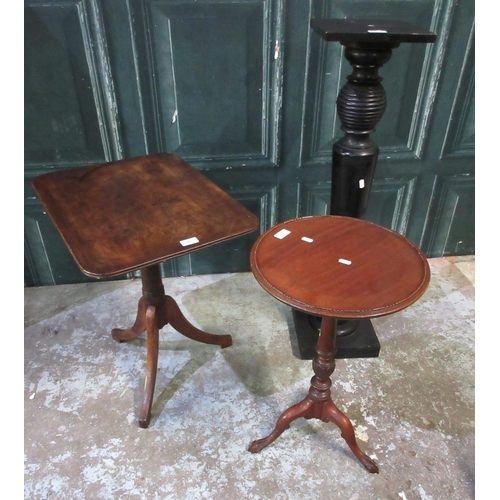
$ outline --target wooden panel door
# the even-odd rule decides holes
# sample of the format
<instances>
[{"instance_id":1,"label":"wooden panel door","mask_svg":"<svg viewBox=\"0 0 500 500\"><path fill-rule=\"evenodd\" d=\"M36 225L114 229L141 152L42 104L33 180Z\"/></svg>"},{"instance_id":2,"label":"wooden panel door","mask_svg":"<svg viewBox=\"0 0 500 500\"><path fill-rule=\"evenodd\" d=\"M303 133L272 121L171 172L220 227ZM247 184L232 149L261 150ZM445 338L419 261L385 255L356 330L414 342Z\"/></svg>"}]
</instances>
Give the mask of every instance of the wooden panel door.
<instances>
[{"instance_id":1,"label":"wooden panel door","mask_svg":"<svg viewBox=\"0 0 500 500\"><path fill-rule=\"evenodd\" d=\"M388 99L387 109L373 136L381 150L366 217L405 234L419 245L428 256L474 254L474 4L472 0L347 1L257 0L30 0L25 3L25 286L86 282L32 191L31 178L44 172L158 152L177 153L261 218L260 232L286 218L329 212L331 146L342 134L335 110L335 99L350 69L339 43L325 43L309 29L311 17L402 19L439 33L433 45L400 45L380 72ZM249 270L248 255L257 233L163 264L163 275L170 276Z\"/></svg>"}]
</instances>

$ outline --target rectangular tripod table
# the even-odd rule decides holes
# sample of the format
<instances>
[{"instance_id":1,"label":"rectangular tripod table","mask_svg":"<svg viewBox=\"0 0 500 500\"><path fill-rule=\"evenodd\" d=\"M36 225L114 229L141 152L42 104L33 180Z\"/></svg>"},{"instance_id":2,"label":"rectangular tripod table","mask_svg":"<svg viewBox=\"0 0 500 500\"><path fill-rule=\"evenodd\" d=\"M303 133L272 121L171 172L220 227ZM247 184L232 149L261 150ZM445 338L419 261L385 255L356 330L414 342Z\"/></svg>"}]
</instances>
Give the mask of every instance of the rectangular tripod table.
<instances>
[{"instance_id":1,"label":"rectangular tripod table","mask_svg":"<svg viewBox=\"0 0 500 500\"><path fill-rule=\"evenodd\" d=\"M230 335L215 335L201 331L187 321L173 298L165 295L160 268L160 262L256 231L259 223L258 218L181 158L172 154L155 154L106 163L57 171L39 176L33 180L34 189L83 273L94 278L109 278L140 269L144 294L139 301L136 321L130 329L114 329L111 336L118 341L132 340L147 330L147 355L144 397L139 417L139 425L146 428L149 424L157 367L159 329L169 323L182 334L197 341L228 347L232 342Z\"/></svg>"}]
</instances>

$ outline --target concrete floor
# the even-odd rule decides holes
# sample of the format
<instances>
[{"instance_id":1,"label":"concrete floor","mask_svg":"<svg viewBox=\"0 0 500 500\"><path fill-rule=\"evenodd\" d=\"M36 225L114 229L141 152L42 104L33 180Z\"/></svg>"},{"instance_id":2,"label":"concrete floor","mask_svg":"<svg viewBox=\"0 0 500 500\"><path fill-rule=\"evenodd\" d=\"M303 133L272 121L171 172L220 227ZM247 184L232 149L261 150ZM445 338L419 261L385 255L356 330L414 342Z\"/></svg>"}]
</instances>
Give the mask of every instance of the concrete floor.
<instances>
[{"instance_id":1,"label":"concrete floor","mask_svg":"<svg viewBox=\"0 0 500 500\"><path fill-rule=\"evenodd\" d=\"M419 301L402 312L372 320L382 347L379 358L338 360L332 387L333 400L352 420L360 447L379 463L380 474L370 475L353 456L335 425L313 420L298 419L276 441L257 455L246 451L250 441L268 435L281 412L305 396L312 375L311 362L298 359L292 354L293 330L290 309L264 292L249 273L200 276L164 279L165 288L178 302L186 316L198 327L213 333L231 333L234 345L223 350L186 339L167 326L161 331L159 367L152 421L148 429L139 429L137 422L144 378L145 341L143 336L129 343L118 344L111 339L110 328L132 326L141 289L140 280L136 280L25 289L25 430L25 499L277 499L414 500L471 499L475 497L475 405L474 368L475 298L473 257L430 259L432 274L430 287Z\"/></svg>"}]
</instances>

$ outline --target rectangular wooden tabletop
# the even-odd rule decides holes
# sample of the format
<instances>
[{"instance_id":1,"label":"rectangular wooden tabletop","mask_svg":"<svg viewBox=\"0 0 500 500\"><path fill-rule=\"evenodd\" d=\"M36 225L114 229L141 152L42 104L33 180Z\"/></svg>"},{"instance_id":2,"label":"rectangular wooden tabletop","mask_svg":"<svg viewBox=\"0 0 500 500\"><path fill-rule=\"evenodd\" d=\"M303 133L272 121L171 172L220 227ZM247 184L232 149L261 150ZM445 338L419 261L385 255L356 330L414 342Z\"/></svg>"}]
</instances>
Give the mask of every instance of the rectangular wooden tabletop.
<instances>
[{"instance_id":1,"label":"rectangular wooden tabletop","mask_svg":"<svg viewBox=\"0 0 500 500\"><path fill-rule=\"evenodd\" d=\"M135 270L252 232L257 229L259 222L257 217L182 159L172 154L156 154L45 174L33 179L34 189L83 273L97 278L114 276Z\"/></svg>"}]
</instances>

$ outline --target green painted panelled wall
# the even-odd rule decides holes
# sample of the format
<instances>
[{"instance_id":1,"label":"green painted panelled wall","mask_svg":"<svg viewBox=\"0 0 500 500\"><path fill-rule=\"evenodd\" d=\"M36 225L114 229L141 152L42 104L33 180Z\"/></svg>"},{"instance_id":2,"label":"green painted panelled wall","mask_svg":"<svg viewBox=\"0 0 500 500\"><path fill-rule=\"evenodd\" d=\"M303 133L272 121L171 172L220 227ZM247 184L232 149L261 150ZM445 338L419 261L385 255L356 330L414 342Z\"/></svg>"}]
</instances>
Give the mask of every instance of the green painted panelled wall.
<instances>
[{"instance_id":1,"label":"green painted panelled wall","mask_svg":"<svg viewBox=\"0 0 500 500\"><path fill-rule=\"evenodd\" d=\"M366 218L396 230L414 241L429 257L475 254L474 108L474 0L285 0L33 0L25 2L25 287L91 281L80 272L31 188L31 180L38 175L51 171L158 152L172 152L184 158L256 214L261 219L260 232L285 219L329 212L331 147L342 134L335 107L336 96L351 70L338 43L326 43L308 27L311 18L359 18L404 20L439 34L435 44L401 44L380 72L389 103L373 137L381 149ZM258 233L162 264L164 276L249 271L249 251Z\"/></svg>"}]
</instances>

